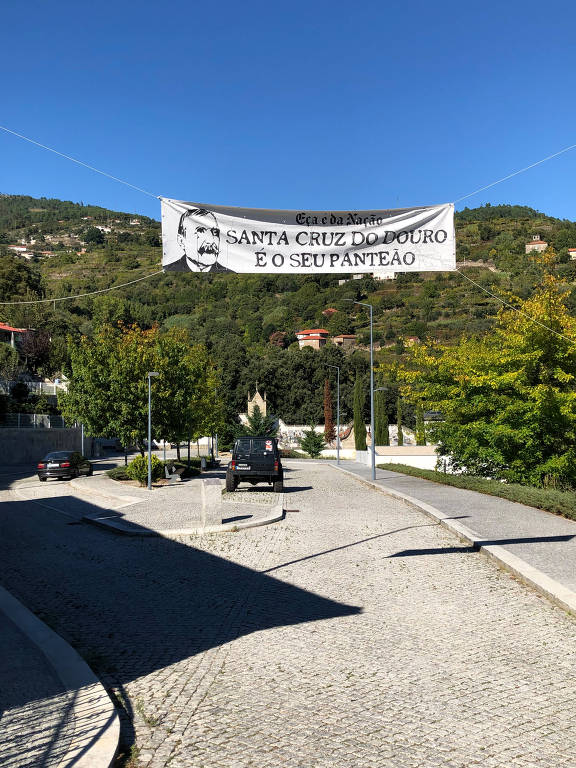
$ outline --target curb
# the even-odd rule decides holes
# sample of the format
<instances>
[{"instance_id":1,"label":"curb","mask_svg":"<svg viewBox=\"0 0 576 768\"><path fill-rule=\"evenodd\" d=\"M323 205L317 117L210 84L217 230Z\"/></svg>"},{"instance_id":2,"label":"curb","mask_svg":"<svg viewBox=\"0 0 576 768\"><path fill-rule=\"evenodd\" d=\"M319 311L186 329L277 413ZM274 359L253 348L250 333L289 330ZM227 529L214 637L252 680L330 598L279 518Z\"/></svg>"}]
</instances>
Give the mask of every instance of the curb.
<instances>
[{"instance_id":1,"label":"curb","mask_svg":"<svg viewBox=\"0 0 576 768\"><path fill-rule=\"evenodd\" d=\"M89 484L80 482L80 478L76 478L69 481L69 486L87 494L91 494L113 501L123 501L126 503L122 506L128 506L136 503L140 503L146 497L139 498L135 496L125 495L117 495L89 487Z\"/></svg>"},{"instance_id":2,"label":"curb","mask_svg":"<svg viewBox=\"0 0 576 768\"><path fill-rule=\"evenodd\" d=\"M103 686L83 659L66 641L46 625L6 590L0 587L0 609L44 655L67 690L74 695L69 717L75 725L71 748L62 763L77 768L110 768L117 750L120 733L120 725L117 713Z\"/></svg>"},{"instance_id":3,"label":"curb","mask_svg":"<svg viewBox=\"0 0 576 768\"><path fill-rule=\"evenodd\" d=\"M396 490L387 488L376 483L358 476L353 472L332 463L334 468L349 475L361 483L390 496L395 497L412 505L424 512L428 516L462 540L470 545L477 551L517 578L523 583L531 587L558 607L571 614L576 616L576 593L512 553L501 545L493 544L459 522L445 517L441 511L425 502Z\"/></svg>"},{"instance_id":4,"label":"curb","mask_svg":"<svg viewBox=\"0 0 576 768\"><path fill-rule=\"evenodd\" d=\"M175 536L190 535L200 535L210 533L219 533L236 532L242 529L258 527L274 523L284 519L283 501L274 507L270 515L252 521L214 525L199 526L182 529L163 529L156 531L148 529L138 529L136 524L125 522L116 522L112 517L95 517L83 516L82 520L86 522L126 536L155 537L171 538ZM127 527L132 524L135 528Z\"/></svg>"}]
</instances>

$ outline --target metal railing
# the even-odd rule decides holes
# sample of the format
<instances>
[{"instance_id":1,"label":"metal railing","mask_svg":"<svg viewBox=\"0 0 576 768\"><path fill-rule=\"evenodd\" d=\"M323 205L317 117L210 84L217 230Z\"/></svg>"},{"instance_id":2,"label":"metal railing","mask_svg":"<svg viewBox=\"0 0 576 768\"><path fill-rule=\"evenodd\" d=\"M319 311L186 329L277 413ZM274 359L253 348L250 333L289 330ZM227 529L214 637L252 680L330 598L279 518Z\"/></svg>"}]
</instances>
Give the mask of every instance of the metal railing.
<instances>
[{"instance_id":1,"label":"metal railing","mask_svg":"<svg viewBox=\"0 0 576 768\"><path fill-rule=\"evenodd\" d=\"M57 396L59 391L67 391L67 385L63 383L58 383L60 384L32 381L34 382L21 382L27 387L30 394L52 396ZM0 393L8 395L16 382L12 381L0 381Z\"/></svg>"},{"instance_id":2,"label":"metal railing","mask_svg":"<svg viewBox=\"0 0 576 768\"><path fill-rule=\"evenodd\" d=\"M66 424L63 416L50 414L22 413L6 413L0 417L0 428L16 428L20 429L39 428L51 428L58 429L67 428L74 425Z\"/></svg>"}]
</instances>

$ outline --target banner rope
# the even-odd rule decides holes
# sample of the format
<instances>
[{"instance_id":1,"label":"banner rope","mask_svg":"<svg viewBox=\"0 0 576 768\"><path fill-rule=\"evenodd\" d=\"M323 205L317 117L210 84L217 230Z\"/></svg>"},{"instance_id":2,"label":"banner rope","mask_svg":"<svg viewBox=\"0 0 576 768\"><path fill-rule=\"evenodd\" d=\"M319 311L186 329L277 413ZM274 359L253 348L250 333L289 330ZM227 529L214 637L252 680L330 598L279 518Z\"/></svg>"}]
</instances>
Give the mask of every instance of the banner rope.
<instances>
[{"instance_id":1,"label":"banner rope","mask_svg":"<svg viewBox=\"0 0 576 768\"><path fill-rule=\"evenodd\" d=\"M521 174L562 154L576 148L576 143L569 146L534 163L512 173L496 181L477 189L470 193L456 199L453 203L455 204L474 195L499 184L509 179Z\"/></svg>"},{"instance_id":2,"label":"banner rope","mask_svg":"<svg viewBox=\"0 0 576 768\"><path fill-rule=\"evenodd\" d=\"M52 148L14 131L4 126L0 125L0 129L21 139L71 161L79 165L89 169L99 174L139 191L155 199L159 199L159 196L133 184L94 167L77 159Z\"/></svg>"},{"instance_id":3,"label":"banner rope","mask_svg":"<svg viewBox=\"0 0 576 768\"><path fill-rule=\"evenodd\" d=\"M103 289L71 296L50 298L38 300L1 302L0 305L14 305L52 303L76 299L103 293L134 284L147 279L156 275L163 274L163 270L158 271L137 279L118 285Z\"/></svg>"}]
</instances>

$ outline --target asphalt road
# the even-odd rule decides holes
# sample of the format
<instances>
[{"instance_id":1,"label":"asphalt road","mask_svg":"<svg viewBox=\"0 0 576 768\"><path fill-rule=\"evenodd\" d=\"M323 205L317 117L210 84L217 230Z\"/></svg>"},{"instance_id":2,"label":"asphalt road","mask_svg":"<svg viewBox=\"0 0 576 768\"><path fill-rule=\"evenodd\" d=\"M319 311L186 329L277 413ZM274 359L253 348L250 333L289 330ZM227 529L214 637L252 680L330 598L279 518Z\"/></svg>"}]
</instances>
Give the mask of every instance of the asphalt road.
<instances>
[{"instance_id":1,"label":"asphalt road","mask_svg":"<svg viewBox=\"0 0 576 768\"><path fill-rule=\"evenodd\" d=\"M567 768L575 763L576 741L573 726L575 631L574 620L504 574L416 510L324 465L287 462L285 522L237 533L176 540L122 538L78 522L78 514L92 504L89 499L69 499L66 483L46 484L50 496L22 502L3 490L0 511L0 582L79 650L123 708L123 744L138 746L137 766L156 768L257 768L398 767Z\"/></svg>"}]
</instances>

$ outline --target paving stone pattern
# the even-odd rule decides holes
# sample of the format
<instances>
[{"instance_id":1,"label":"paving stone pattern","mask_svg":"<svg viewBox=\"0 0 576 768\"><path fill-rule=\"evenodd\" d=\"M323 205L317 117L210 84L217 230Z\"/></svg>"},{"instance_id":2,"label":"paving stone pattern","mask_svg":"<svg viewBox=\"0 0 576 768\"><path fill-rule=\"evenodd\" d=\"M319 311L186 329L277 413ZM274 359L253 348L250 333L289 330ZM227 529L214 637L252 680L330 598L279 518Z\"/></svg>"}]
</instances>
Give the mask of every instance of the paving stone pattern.
<instances>
[{"instance_id":1,"label":"paving stone pattern","mask_svg":"<svg viewBox=\"0 0 576 768\"><path fill-rule=\"evenodd\" d=\"M286 487L287 520L279 524L230 534L167 540L132 540L74 523L41 507L22 501L3 504L0 513L0 573L1 581L78 649L124 706L124 740L129 740L133 726L141 768L336 768L470 768L573 768L576 743L573 722L575 642L575 621L496 568L409 505L368 488L330 466L287 464Z\"/></svg>"},{"instance_id":2,"label":"paving stone pattern","mask_svg":"<svg viewBox=\"0 0 576 768\"><path fill-rule=\"evenodd\" d=\"M74 724L70 715L74 695L67 692L44 656L8 618L0 613L0 767L5 768L49 768L61 765L71 744Z\"/></svg>"}]
</instances>

